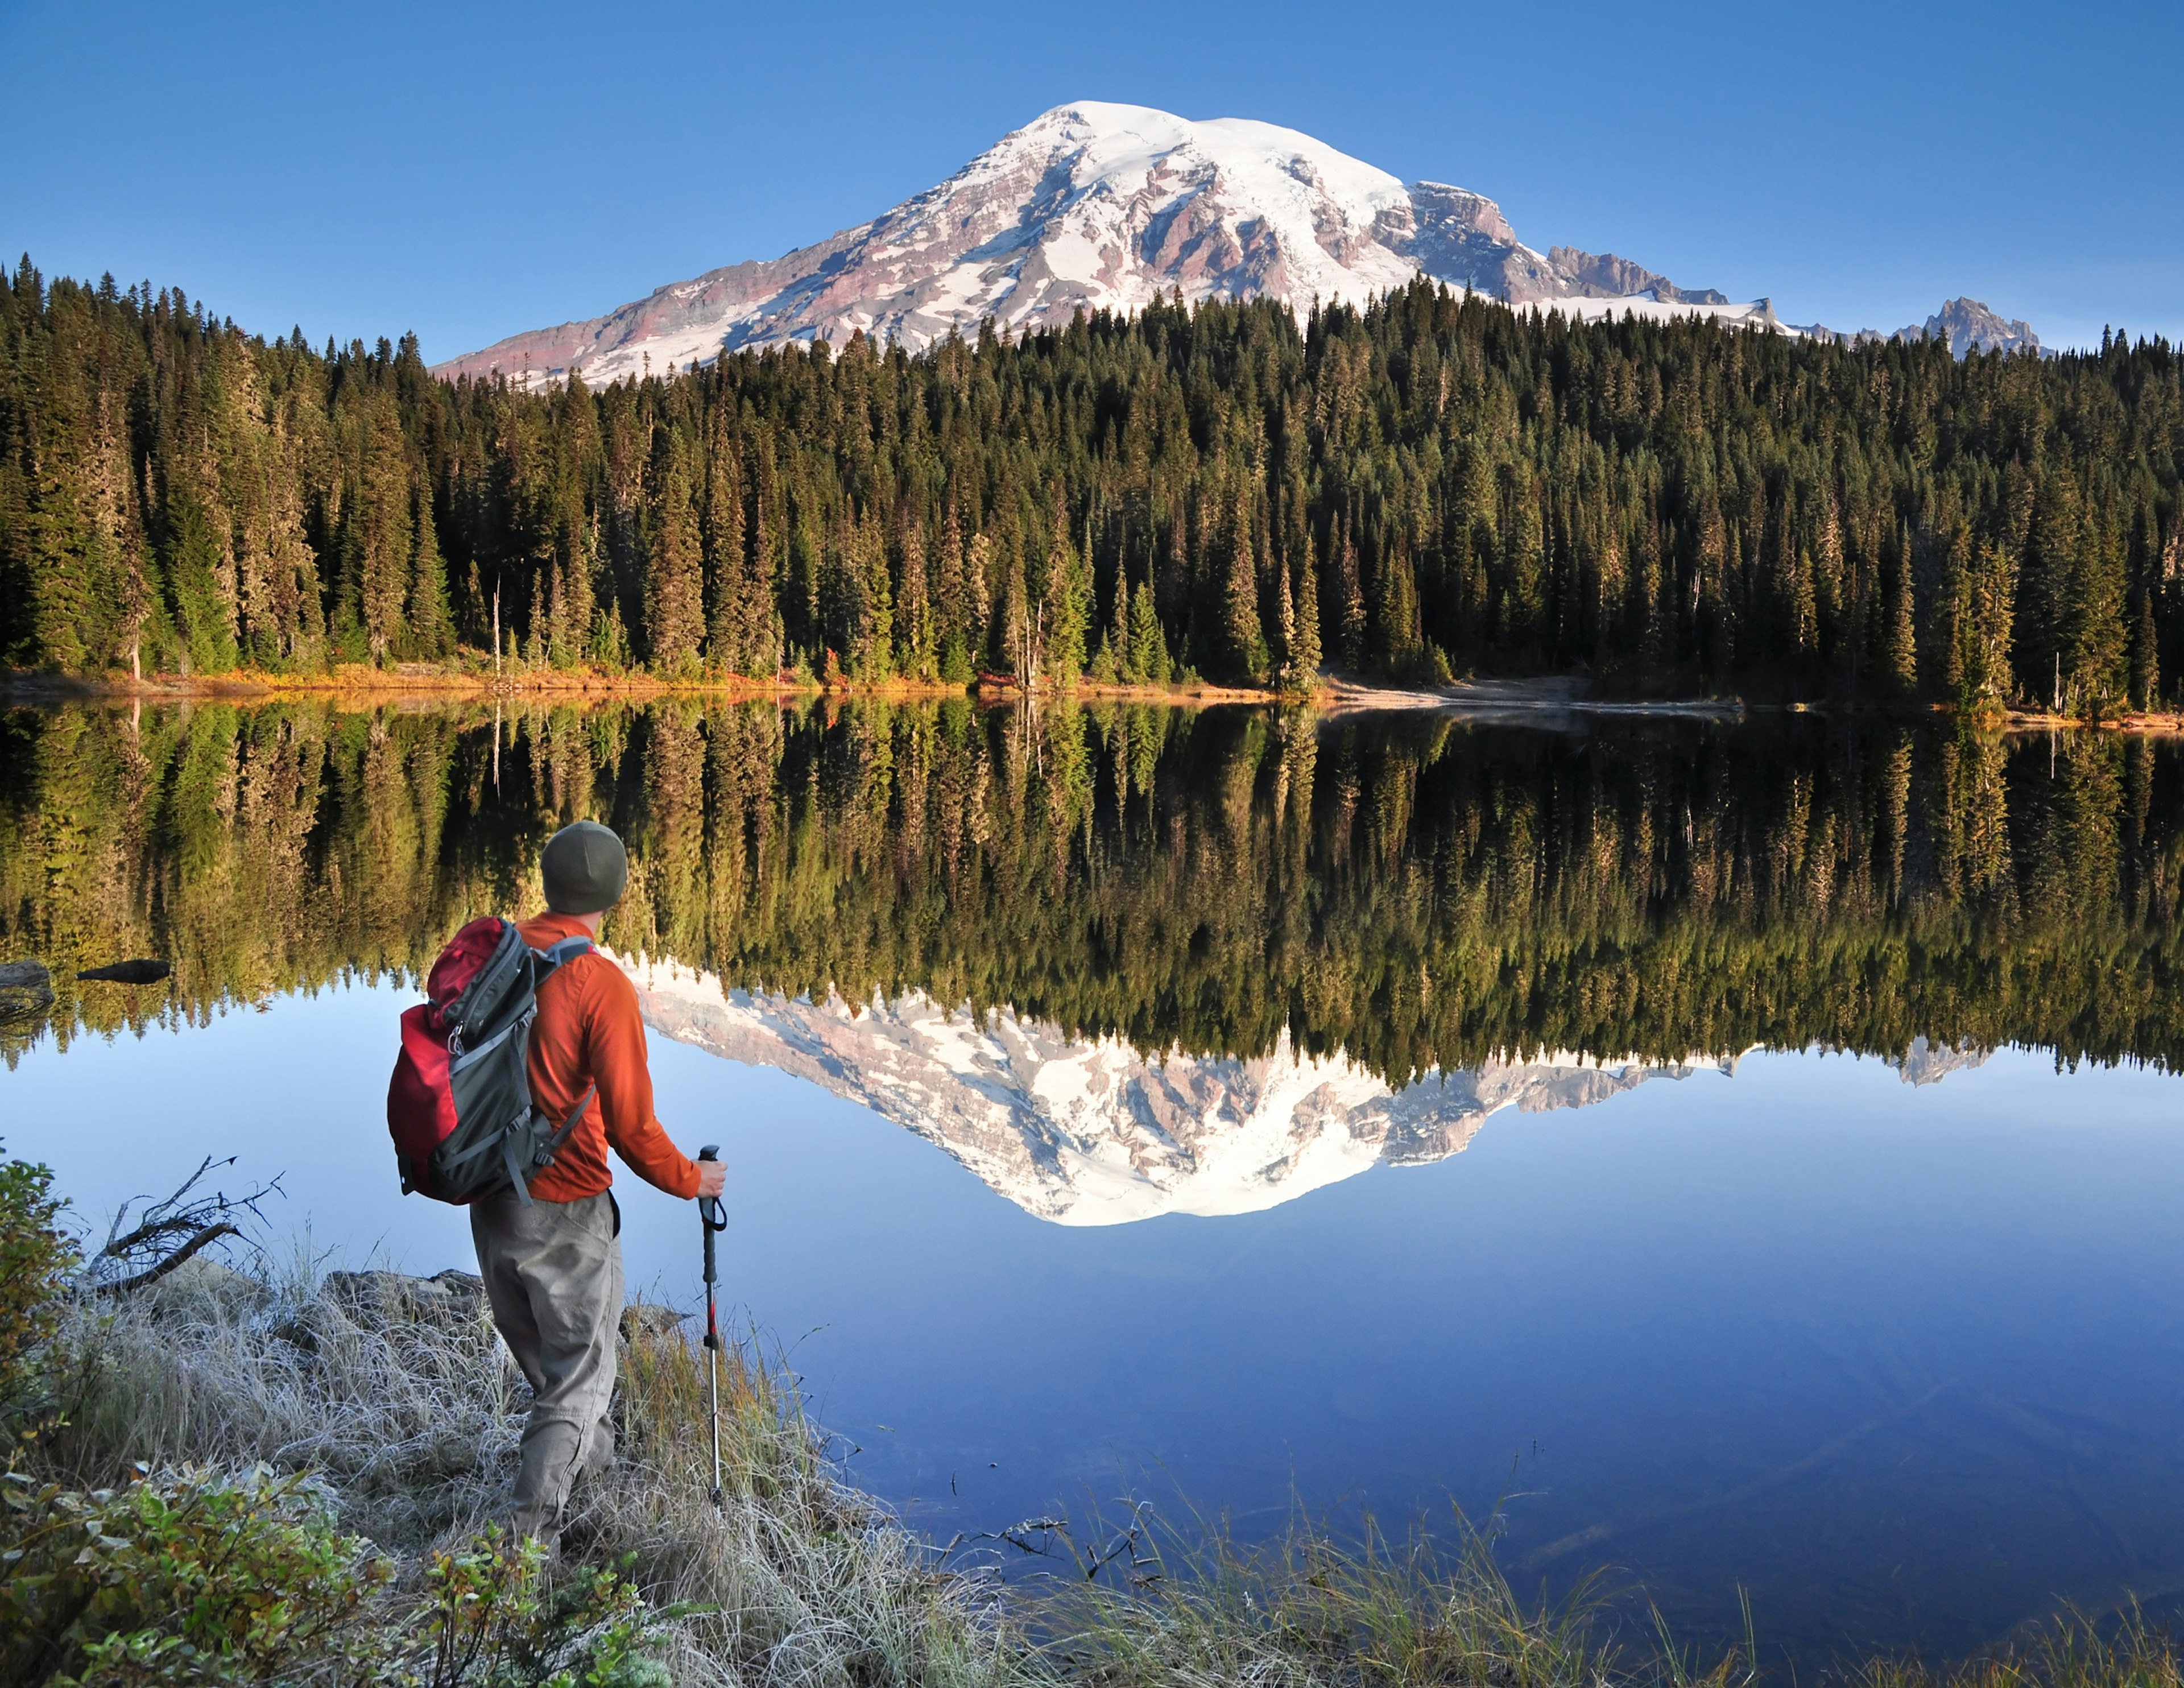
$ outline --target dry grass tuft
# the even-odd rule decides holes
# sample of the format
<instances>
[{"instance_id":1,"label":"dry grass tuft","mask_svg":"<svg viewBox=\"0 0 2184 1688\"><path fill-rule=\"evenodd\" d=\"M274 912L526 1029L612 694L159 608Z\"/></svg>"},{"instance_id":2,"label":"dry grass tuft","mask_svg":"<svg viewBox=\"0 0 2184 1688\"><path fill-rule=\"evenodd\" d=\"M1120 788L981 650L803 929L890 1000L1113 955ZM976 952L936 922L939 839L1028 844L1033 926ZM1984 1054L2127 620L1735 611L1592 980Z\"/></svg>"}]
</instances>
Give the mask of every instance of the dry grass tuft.
<instances>
[{"instance_id":1,"label":"dry grass tuft","mask_svg":"<svg viewBox=\"0 0 2184 1688\"><path fill-rule=\"evenodd\" d=\"M426 1550L458 1546L504 1506L527 1391L478 1298L456 1273L454 1294L380 1273L270 1283L213 1266L195 1264L119 1303L76 1302L49 1349L48 1386L64 1421L37 1448L46 1476L86 1489L125 1481L132 1463L270 1467L323 1478L348 1527L415 1563ZM723 1505L714 1508L702 1356L659 1309L634 1308L624 1319L619 1411L622 1458L610 1475L578 1491L564 1539L573 1563L622 1567L667 1619L667 1658L679 1682L811 1688L912 1682L936 1688L1006 1688L1049 1679L1045 1658L1009 1622L988 1584L939 1569L934 1552L874 1502L838 1483L794 1396L743 1345L722 1357Z\"/></svg>"},{"instance_id":2,"label":"dry grass tuft","mask_svg":"<svg viewBox=\"0 0 2184 1688\"><path fill-rule=\"evenodd\" d=\"M301 1276L270 1283L211 1264L197 1263L123 1300L77 1302L53 1347L53 1390L66 1421L44 1449L56 1477L86 1488L124 1481L131 1462L270 1467L321 1475L339 1495L346 1525L391 1549L412 1551L466 1535L486 1518L504 1485L528 1389L488 1323L479 1298L448 1295L445 1306L421 1313L367 1294L348 1294Z\"/></svg>"}]
</instances>

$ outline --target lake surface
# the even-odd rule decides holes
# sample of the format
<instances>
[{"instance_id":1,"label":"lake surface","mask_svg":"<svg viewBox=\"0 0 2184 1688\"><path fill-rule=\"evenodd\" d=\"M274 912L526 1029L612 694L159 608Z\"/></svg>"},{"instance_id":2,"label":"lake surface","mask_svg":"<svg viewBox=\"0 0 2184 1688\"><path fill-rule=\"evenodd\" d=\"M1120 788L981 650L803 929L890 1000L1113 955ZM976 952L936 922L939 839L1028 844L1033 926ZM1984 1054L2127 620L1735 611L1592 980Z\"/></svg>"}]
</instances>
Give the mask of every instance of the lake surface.
<instances>
[{"instance_id":1,"label":"lake surface","mask_svg":"<svg viewBox=\"0 0 2184 1688\"><path fill-rule=\"evenodd\" d=\"M1741 1634L1741 1589L1770 1656L1808 1667L1876 1646L1961 1656L2067 1602L2171 1609L2184 1590L2184 1130L2176 1080L2184 764L2176 746L2103 734L2020 739L1843 721L1508 723L1118 708L993 711L948 706L627 710L20 710L0 718L0 960L36 955L62 972L136 954L174 958L171 987L63 984L52 1016L1 1029L0 1129L9 1151L48 1160L87 1219L223 1153L285 1184L270 1241L422 1272L470 1262L462 1214L398 1192L382 1119L394 1017L441 941L472 914L536 906L536 850L566 819L596 815L631 840L633 891L606 930L645 1000L662 1119L686 1149L717 1140L733 1170L724 1272L743 1317L787 1351L859 1479L941 1540L1140 1496L1268 1534L1299 1507L1340 1524L1496 1520L1502 1562L1527 1589L1602 1570L1703 1647ZM620 1177L632 1285L687 1306L697 1295L694 1212Z\"/></svg>"}]
</instances>

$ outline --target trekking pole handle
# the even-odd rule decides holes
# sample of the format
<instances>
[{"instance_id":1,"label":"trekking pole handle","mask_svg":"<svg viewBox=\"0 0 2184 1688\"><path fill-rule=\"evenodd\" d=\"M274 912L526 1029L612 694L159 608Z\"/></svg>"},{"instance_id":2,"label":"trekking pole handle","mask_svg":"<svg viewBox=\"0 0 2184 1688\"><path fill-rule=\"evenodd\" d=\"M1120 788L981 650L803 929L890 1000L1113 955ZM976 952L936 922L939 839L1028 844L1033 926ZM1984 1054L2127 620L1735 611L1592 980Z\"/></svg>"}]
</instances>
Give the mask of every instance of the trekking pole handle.
<instances>
[{"instance_id":1,"label":"trekking pole handle","mask_svg":"<svg viewBox=\"0 0 2184 1688\"><path fill-rule=\"evenodd\" d=\"M704 1266L703 1280L709 1287L716 1282L716 1237L726 1226L725 1214L721 1202L716 1197L701 1197L699 1205L704 1241ZM716 1144L701 1147L698 1158L700 1162L717 1162L719 1151Z\"/></svg>"}]
</instances>

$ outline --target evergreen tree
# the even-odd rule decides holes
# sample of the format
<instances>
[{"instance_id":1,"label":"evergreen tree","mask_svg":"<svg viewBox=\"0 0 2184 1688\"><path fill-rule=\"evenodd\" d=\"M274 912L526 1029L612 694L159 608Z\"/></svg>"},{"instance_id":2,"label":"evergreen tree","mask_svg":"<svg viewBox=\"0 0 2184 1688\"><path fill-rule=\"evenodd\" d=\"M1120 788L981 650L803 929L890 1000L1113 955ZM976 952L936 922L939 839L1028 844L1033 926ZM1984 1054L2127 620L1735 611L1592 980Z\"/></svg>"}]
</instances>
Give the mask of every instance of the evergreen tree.
<instances>
[{"instance_id":1,"label":"evergreen tree","mask_svg":"<svg viewBox=\"0 0 2184 1688\"><path fill-rule=\"evenodd\" d=\"M1098 649L1088 671L1094 678L1106 684L1122 680L1137 683L1139 678L1130 667L1131 650L1129 634L1129 583L1125 571L1117 569L1110 598L1111 613Z\"/></svg>"},{"instance_id":2,"label":"evergreen tree","mask_svg":"<svg viewBox=\"0 0 2184 1688\"><path fill-rule=\"evenodd\" d=\"M1084 666L1085 642L1091 604L1090 569L1084 557L1070 541L1066 517L1057 511L1045 567L1043 613L1046 665L1056 683L1067 687L1073 685Z\"/></svg>"},{"instance_id":3,"label":"evergreen tree","mask_svg":"<svg viewBox=\"0 0 2184 1688\"><path fill-rule=\"evenodd\" d=\"M1341 660L1351 670L1362 670L1367 660L1367 612L1357 554L1347 515L1341 520L1338 577L1341 616L1340 631Z\"/></svg>"},{"instance_id":4,"label":"evergreen tree","mask_svg":"<svg viewBox=\"0 0 2184 1688\"><path fill-rule=\"evenodd\" d=\"M701 533L705 625L705 653L710 666L731 672L748 674L764 670L746 617L754 588L748 577L739 465L717 405L709 415Z\"/></svg>"},{"instance_id":5,"label":"evergreen tree","mask_svg":"<svg viewBox=\"0 0 2184 1688\"><path fill-rule=\"evenodd\" d=\"M1030 599L1020 546L1012 543L1007 548L997 614L994 619L1000 670L1028 686L1038 680L1040 643L1036 618L1038 610Z\"/></svg>"},{"instance_id":6,"label":"evergreen tree","mask_svg":"<svg viewBox=\"0 0 2184 1688\"><path fill-rule=\"evenodd\" d=\"M898 671L916 680L930 680L935 677L934 628L922 526L906 504L899 510L895 533L896 573L900 583L897 597Z\"/></svg>"},{"instance_id":7,"label":"evergreen tree","mask_svg":"<svg viewBox=\"0 0 2184 1688\"><path fill-rule=\"evenodd\" d=\"M412 483L410 584L404 645L409 654L425 659L439 659L451 654L454 645L453 620L448 593L445 565L438 547L431 490L419 476Z\"/></svg>"},{"instance_id":8,"label":"evergreen tree","mask_svg":"<svg viewBox=\"0 0 2184 1688\"><path fill-rule=\"evenodd\" d=\"M1131 600L1128 668L1132 679L1138 683L1163 687L1172 679L1171 659L1150 583L1141 582L1135 588Z\"/></svg>"},{"instance_id":9,"label":"evergreen tree","mask_svg":"<svg viewBox=\"0 0 2184 1688\"><path fill-rule=\"evenodd\" d=\"M2079 706L2103 708L2113 705L2127 692L2128 673L2126 659L2127 629L2123 615L2125 599L2122 560L2113 536L2104 524L2093 520L2081 525L2081 538L2067 570L2060 651L2066 680Z\"/></svg>"},{"instance_id":10,"label":"evergreen tree","mask_svg":"<svg viewBox=\"0 0 2184 1688\"><path fill-rule=\"evenodd\" d=\"M168 499L164 569L170 585L181 671L185 676L220 674L234 667L236 650L232 623L220 582L222 556L219 538L209 515L192 492L178 488ZM366 598L366 608L381 610L382 620L375 625L374 660L384 659L387 638L398 623L398 605L390 613L374 599ZM356 525L364 584L373 584L380 554L365 549L375 536L366 521Z\"/></svg>"},{"instance_id":11,"label":"evergreen tree","mask_svg":"<svg viewBox=\"0 0 2184 1688\"><path fill-rule=\"evenodd\" d=\"M1308 570L1296 593L1294 643L1290 665L1292 685L1308 688L1316 681L1323 661L1317 582Z\"/></svg>"},{"instance_id":12,"label":"evergreen tree","mask_svg":"<svg viewBox=\"0 0 2184 1688\"><path fill-rule=\"evenodd\" d=\"M693 672L699 663L704 627L702 542L688 480L679 464L670 463L659 476L650 504L646 559L644 630L647 659L654 671L671 676Z\"/></svg>"},{"instance_id":13,"label":"evergreen tree","mask_svg":"<svg viewBox=\"0 0 2184 1688\"><path fill-rule=\"evenodd\" d=\"M1884 584L1880 627L1876 643L1880 682L1885 694L1904 698L1914 695L1918 686L1917 652L1915 633L1915 600L1910 541L1907 533L1898 532L1883 558Z\"/></svg>"},{"instance_id":14,"label":"evergreen tree","mask_svg":"<svg viewBox=\"0 0 2184 1688\"><path fill-rule=\"evenodd\" d=\"M1263 675L1268 662L1258 609L1257 565L1248 504L1240 494L1236 499L1228 539L1228 565L1225 576L1222 629L1223 657L1235 677L1249 680Z\"/></svg>"},{"instance_id":15,"label":"evergreen tree","mask_svg":"<svg viewBox=\"0 0 2184 1688\"><path fill-rule=\"evenodd\" d=\"M938 670L939 678L956 684L973 678L974 655L982 641L972 610L972 596L959 514L956 504L950 499L944 517L936 585L939 647Z\"/></svg>"}]
</instances>

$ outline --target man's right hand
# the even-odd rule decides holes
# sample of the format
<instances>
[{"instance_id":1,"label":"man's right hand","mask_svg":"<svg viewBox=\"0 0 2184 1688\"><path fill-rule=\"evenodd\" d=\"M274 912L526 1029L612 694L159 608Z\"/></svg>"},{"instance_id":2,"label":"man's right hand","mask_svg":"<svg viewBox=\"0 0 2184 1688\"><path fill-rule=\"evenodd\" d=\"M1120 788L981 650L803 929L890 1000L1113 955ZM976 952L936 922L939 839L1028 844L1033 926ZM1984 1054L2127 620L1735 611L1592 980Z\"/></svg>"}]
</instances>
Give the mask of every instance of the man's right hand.
<instances>
[{"instance_id":1,"label":"man's right hand","mask_svg":"<svg viewBox=\"0 0 2184 1688\"><path fill-rule=\"evenodd\" d=\"M699 1199L717 1198L722 1195L725 1187L727 1168L725 1163L716 1161L702 1161L694 1163L699 1174L699 1186L697 1195Z\"/></svg>"}]
</instances>

